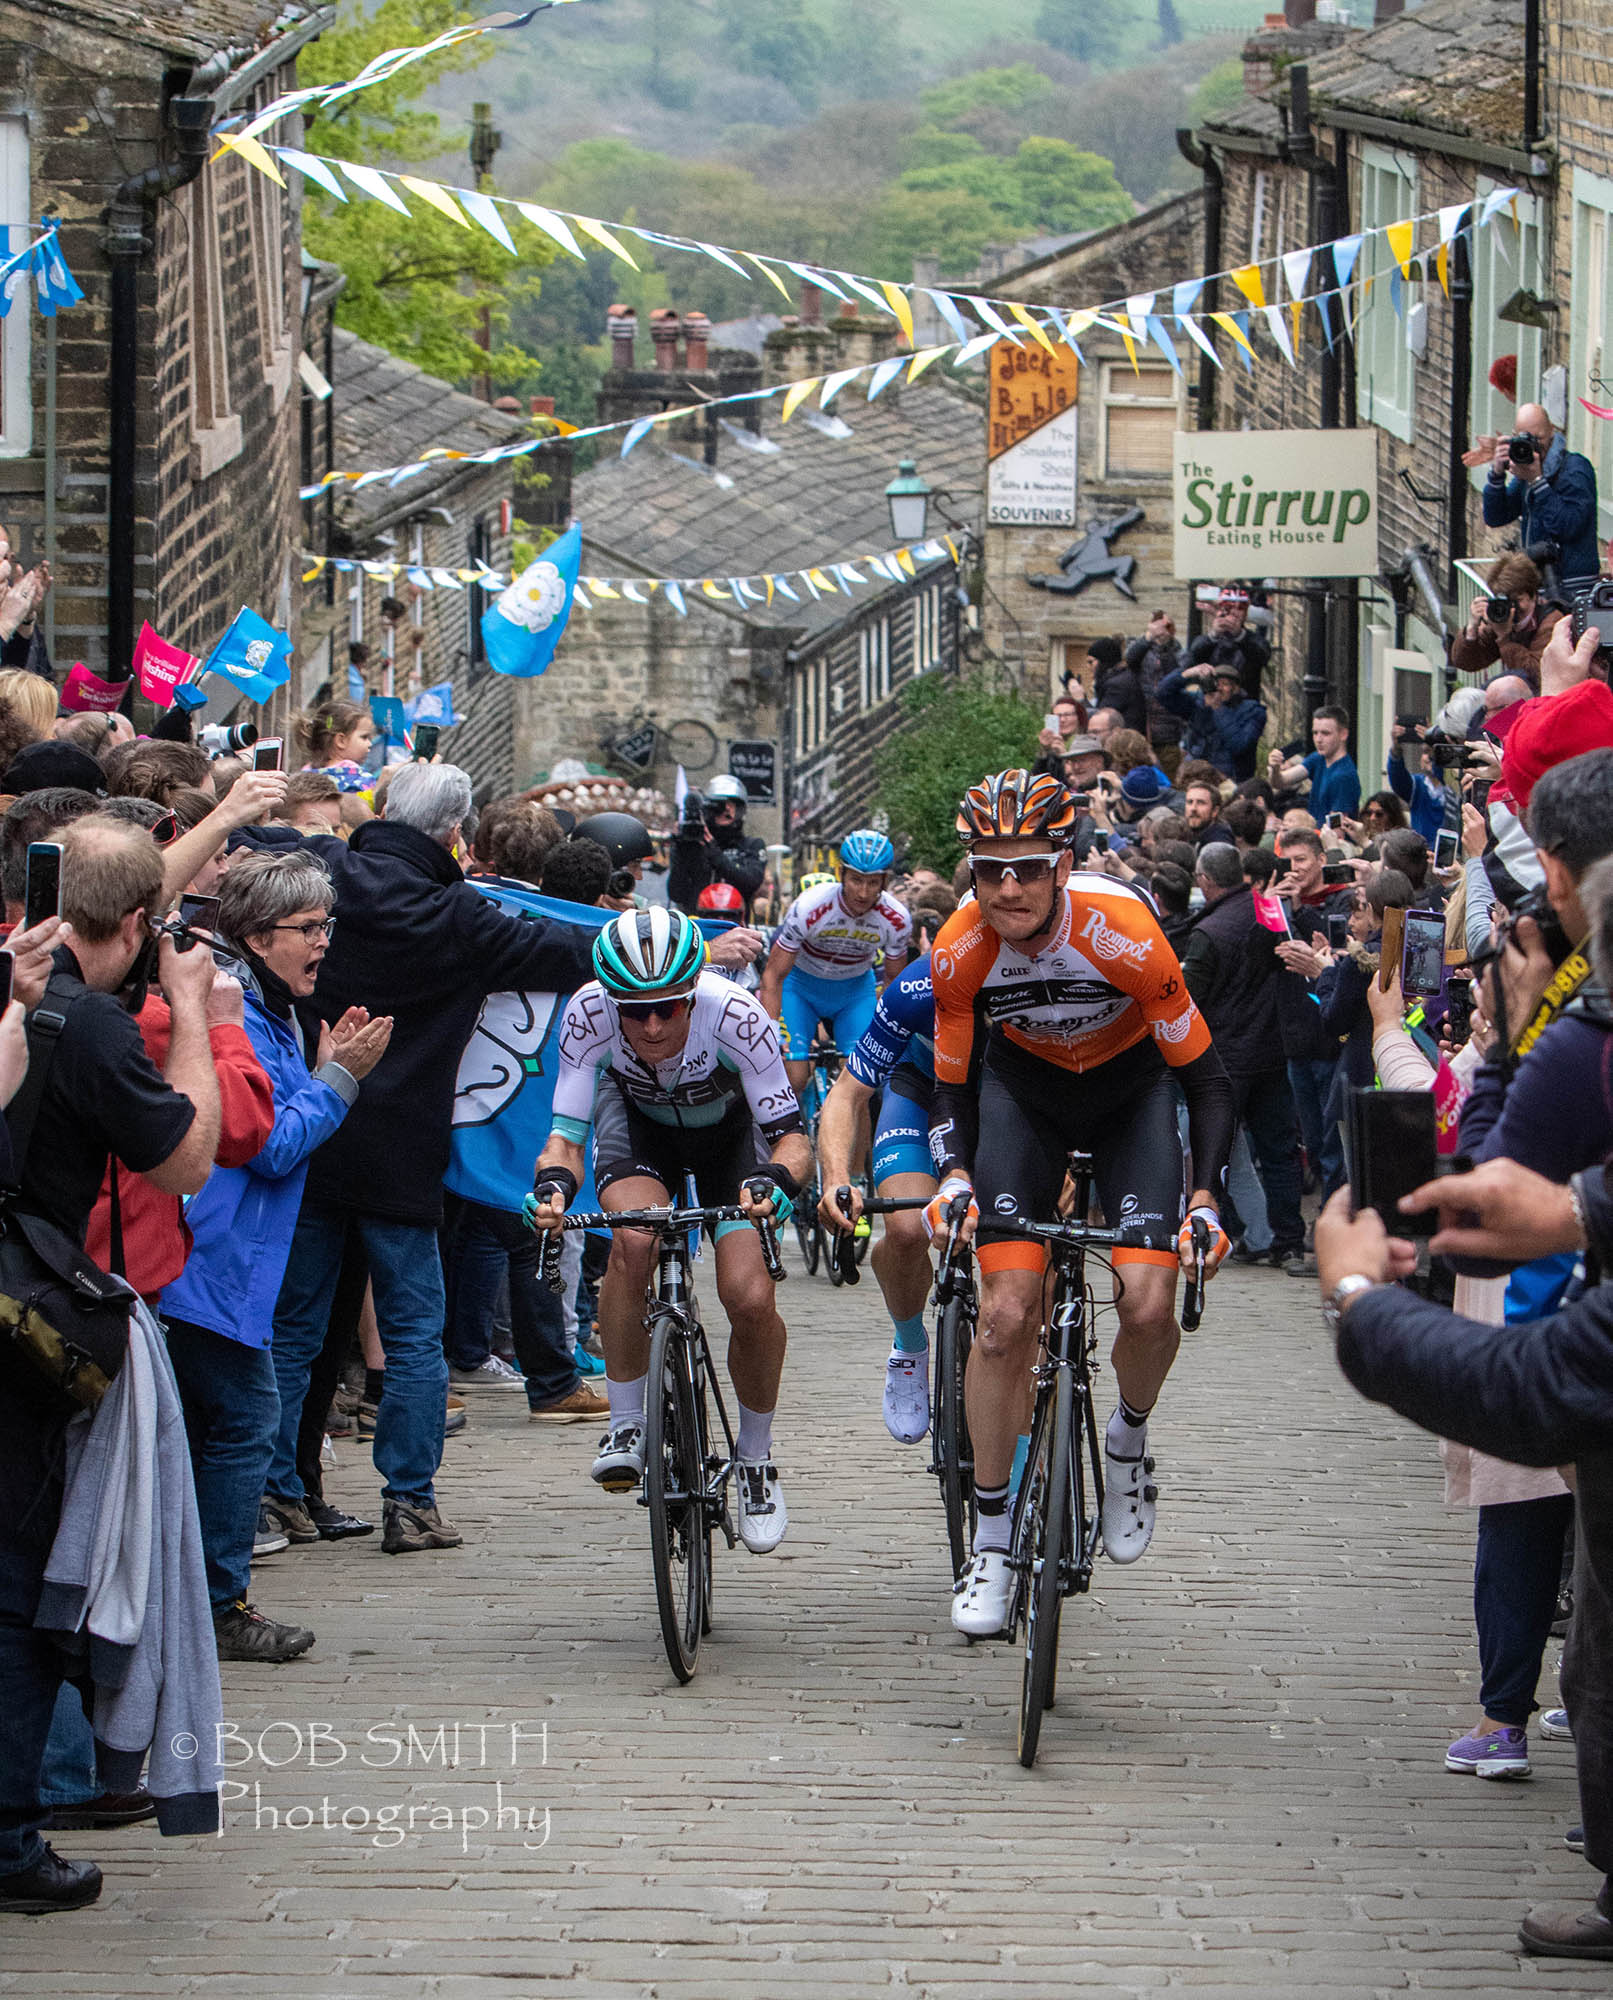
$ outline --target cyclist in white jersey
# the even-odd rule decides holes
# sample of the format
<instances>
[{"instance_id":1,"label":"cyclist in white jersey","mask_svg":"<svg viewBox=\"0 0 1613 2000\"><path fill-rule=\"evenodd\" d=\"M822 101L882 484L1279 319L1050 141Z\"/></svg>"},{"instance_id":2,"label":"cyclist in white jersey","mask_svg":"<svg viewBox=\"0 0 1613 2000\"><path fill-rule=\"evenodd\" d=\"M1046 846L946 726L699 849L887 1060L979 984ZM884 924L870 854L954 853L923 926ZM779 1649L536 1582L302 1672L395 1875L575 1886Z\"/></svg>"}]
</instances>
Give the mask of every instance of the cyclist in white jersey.
<instances>
[{"instance_id":1,"label":"cyclist in white jersey","mask_svg":"<svg viewBox=\"0 0 1613 2000\"><path fill-rule=\"evenodd\" d=\"M835 1048L849 1052L861 1039L872 1020L877 999L875 964L883 955L882 984L897 976L907 961L912 928L909 912L885 891L895 852L888 837L874 830L860 830L847 836L840 848L841 880L809 889L795 899L781 924L765 967L759 998L784 1029L787 1073L797 1092L805 1087L810 1070L809 1051L820 1021L829 1025Z\"/></svg>"},{"instance_id":2,"label":"cyclist in white jersey","mask_svg":"<svg viewBox=\"0 0 1613 2000\"><path fill-rule=\"evenodd\" d=\"M631 1210L681 1200L690 1173L701 1205L734 1204L784 1220L813 1163L797 1101L785 1075L775 1026L753 996L706 968L707 950L694 923L681 911L657 908L623 914L601 932L594 946L595 980L570 997L559 1033L552 1130L540 1156L525 1213L535 1228L556 1229L583 1176L583 1143L593 1127L595 1187L603 1210ZM728 1364L740 1410L736 1453L739 1537L756 1554L772 1551L783 1537L788 1518L771 1447L786 1337L756 1231L736 1221L715 1230L716 1286L732 1330ZM657 1240L646 1231L616 1230L598 1304L611 1426L592 1469L595 1480L610 1491L632 1491L643 1477L648 1358L644 1306Z\"/></svg>"}]
</instances>

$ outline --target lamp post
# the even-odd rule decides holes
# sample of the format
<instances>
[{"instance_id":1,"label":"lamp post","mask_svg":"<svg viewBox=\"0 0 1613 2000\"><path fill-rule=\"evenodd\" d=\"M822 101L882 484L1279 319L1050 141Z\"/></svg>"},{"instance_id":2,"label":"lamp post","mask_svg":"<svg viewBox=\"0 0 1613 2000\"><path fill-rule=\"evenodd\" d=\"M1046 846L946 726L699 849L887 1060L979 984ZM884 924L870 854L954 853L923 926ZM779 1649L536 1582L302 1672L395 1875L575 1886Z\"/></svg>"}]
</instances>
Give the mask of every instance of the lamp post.
<instances>
[{"instance_id":1,"label":"lamp post","mask_svg":"<svg viewBox=\"0 0 1613 2000\"><path fill-rule=\"evenodd\" d=\"M926 532L927 513L932 490L916 469L915 460L905 457L899 463L896 476L885 489L893 536L898 544L908 544L923 540Z\"/></svg>"}]
</instances>

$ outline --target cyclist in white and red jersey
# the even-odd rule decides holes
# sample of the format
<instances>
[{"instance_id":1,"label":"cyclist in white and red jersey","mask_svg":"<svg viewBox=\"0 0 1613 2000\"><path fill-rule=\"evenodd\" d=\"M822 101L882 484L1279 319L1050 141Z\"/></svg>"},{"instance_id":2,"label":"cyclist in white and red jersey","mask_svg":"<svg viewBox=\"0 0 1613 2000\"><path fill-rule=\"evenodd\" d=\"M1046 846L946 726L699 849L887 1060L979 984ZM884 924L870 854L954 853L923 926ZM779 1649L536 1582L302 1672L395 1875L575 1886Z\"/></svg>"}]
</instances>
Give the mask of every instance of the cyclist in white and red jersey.
<instances>
[{"instance_id":1,"label":"cyclist in white and red jersey","mask_svg":"<svg viewBox=\"0 0 1613 2000\"><path fill-rule=\"evenodd\" d=\"M969 849L977 901L948 919L930 956L936 1019L932 1156L943 1181L928 1214L940 1240L946 1206L959 1191L971 1192L982 1281L980 1332L969 1359L965 1401L974 1454L978 1522L973 1557L956 1589L953 1625L976 1636L1001 1631L1011 1597L1009 1483L1042 1308L1046 1249L1014 1231L1013 1216L1051 1220L1071 1149L1092 1155L1094 1184L1108 1224L1138 1232L1140 1246L1115 1250L1120 1328L1112 1354L1120 1400L1107 1428L1102 1526L1106 1554L1125 1564L1143 1554L1153 1531L1156 1494L1145 1426L1181 1340L1174 1314L1178 1265L1191 1269L1191 1218L1211 1223L1210 1272L1228 1248L1215 1210L1233 1134L1233 1092L1150 902L1110 876L1072 872L1073 801L1056 779L1012 769L970 788L957 821ZM1183 1217L1183 1166L1172 1077L1187 1097L1195 1187Z\"/></svg>"},{"instance_id":2,"label":"cyclist in white and red jersey","mask_svg":"<svg viewBox=\"0 0 1613 2000\"><path fill-rule=\"evenodd\" d=\"M859 1042L872 1019L877 998L875 964L883 956L881 985L895 977L907 962L912 926L909 912L885 891L895 856L890 839L875 829L851 832L840 847L841 879L809 889L793 901L776 935L762 978L759 1000L784 1029L787 1070L795 1090L803 1090L809 1077L809 1050L820 1021L829 1025L835 1047L847 1053Z\"/></svg>"}]
</instances>

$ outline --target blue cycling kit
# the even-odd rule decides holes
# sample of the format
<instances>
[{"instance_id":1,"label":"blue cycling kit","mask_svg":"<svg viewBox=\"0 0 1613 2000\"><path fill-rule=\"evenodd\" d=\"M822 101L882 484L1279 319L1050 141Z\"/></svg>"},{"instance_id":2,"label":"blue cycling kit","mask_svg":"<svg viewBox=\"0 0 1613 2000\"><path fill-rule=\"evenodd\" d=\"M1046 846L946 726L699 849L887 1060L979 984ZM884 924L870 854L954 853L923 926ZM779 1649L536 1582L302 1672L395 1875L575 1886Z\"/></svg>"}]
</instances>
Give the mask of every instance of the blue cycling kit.
<instances>
[{"instance_id":1,"label":"blue cycling kit","mask_svg":"<svg viewBox=\"0 0 1613 2000\"><path fill-rule=\"evenodd\" d=\"M848 1056L847 1065L854 1077L870 1089L885 1088L873 1139L872 1172L876 1187L899 1173L934 1176L928 1137L934 1078L933 1057L934 1007L928 953L908 967L882 991L870 1025Z\"/></svg>"}]
</instances>

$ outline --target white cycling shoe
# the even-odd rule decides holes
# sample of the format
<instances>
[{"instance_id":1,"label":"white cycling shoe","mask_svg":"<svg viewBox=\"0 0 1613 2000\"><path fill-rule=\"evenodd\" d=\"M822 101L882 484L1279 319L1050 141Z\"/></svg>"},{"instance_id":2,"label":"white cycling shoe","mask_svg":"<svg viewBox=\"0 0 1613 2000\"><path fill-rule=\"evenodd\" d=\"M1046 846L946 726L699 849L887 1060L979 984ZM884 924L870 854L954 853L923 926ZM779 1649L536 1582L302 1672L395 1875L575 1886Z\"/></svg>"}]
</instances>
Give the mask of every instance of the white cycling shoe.
<instances>
[{"instance_id":1,"label":"white cycling shoe","mask_svg":"<svg viewBox=\"0 0 1613 2000\"><path fill-rule=\"evenodd\" d=\"M636 1423L625 1423L612 1428L602 1440L600 1449L591 1469L591 1477L606 1490L615 1493L628 1492L638 1487L643 1477L645 1461L645 1439L643 1427Z\"/></svg>"},{"instance_id":2,"label":"white cycling shoe","mask_svg":"<svg viewBox=\"0 0 1613 2000\"><path fill-rule=\"evenodd\" d=\"M1013 1573L1006 1550L984 1550L972 1557L954 1587L951 1620L954 1629L974 1637L993 1637L1003 1632L1008 1621L1013 1594Z\"/></svg>"},{"instance_id":3,"label":"white cycling shoe","mask_svg":"<svg viewBox=\"0 0 1613 2000\"><path fill-rule=\"evenodd\" d=\"M770 1462L752 1462L736 1458L737 1527L741 1542L751 1553L766 1554L775 1550L784 1538L788 1523L787 1509L776 1467Z\"/></svg>"},{"instance_id":4,"label":"white cycling shoe","mask_svg":"<svg viewBox=\"0 0 1613 2000\"><path fill-rule=\"evenodd\" d=\"M1115 1563L1123 1565L1135 1562L1148 1548L1154 1531L1158 1490L1153 1479L1155 1460L1149 1455L1126 1459L1116 1457L1105 1447L1105 1489L1102 1508L1102 1535L1105 1554Z\"/></svg>"},{"instance_id":5,"label":"white cycling shoe","mask_svg":"<svg viewBox=\"0 0 1613 2000\"><path fill-rule=\"evenodd\" d=\"M896 1441L906 1444L920 1442L930 1429L931 1408L928 1372L929 1354L925 1350L917 1353L892 1352L888 1357L882 1407L885 1426Z\"/></svg>"}]
</instances>

